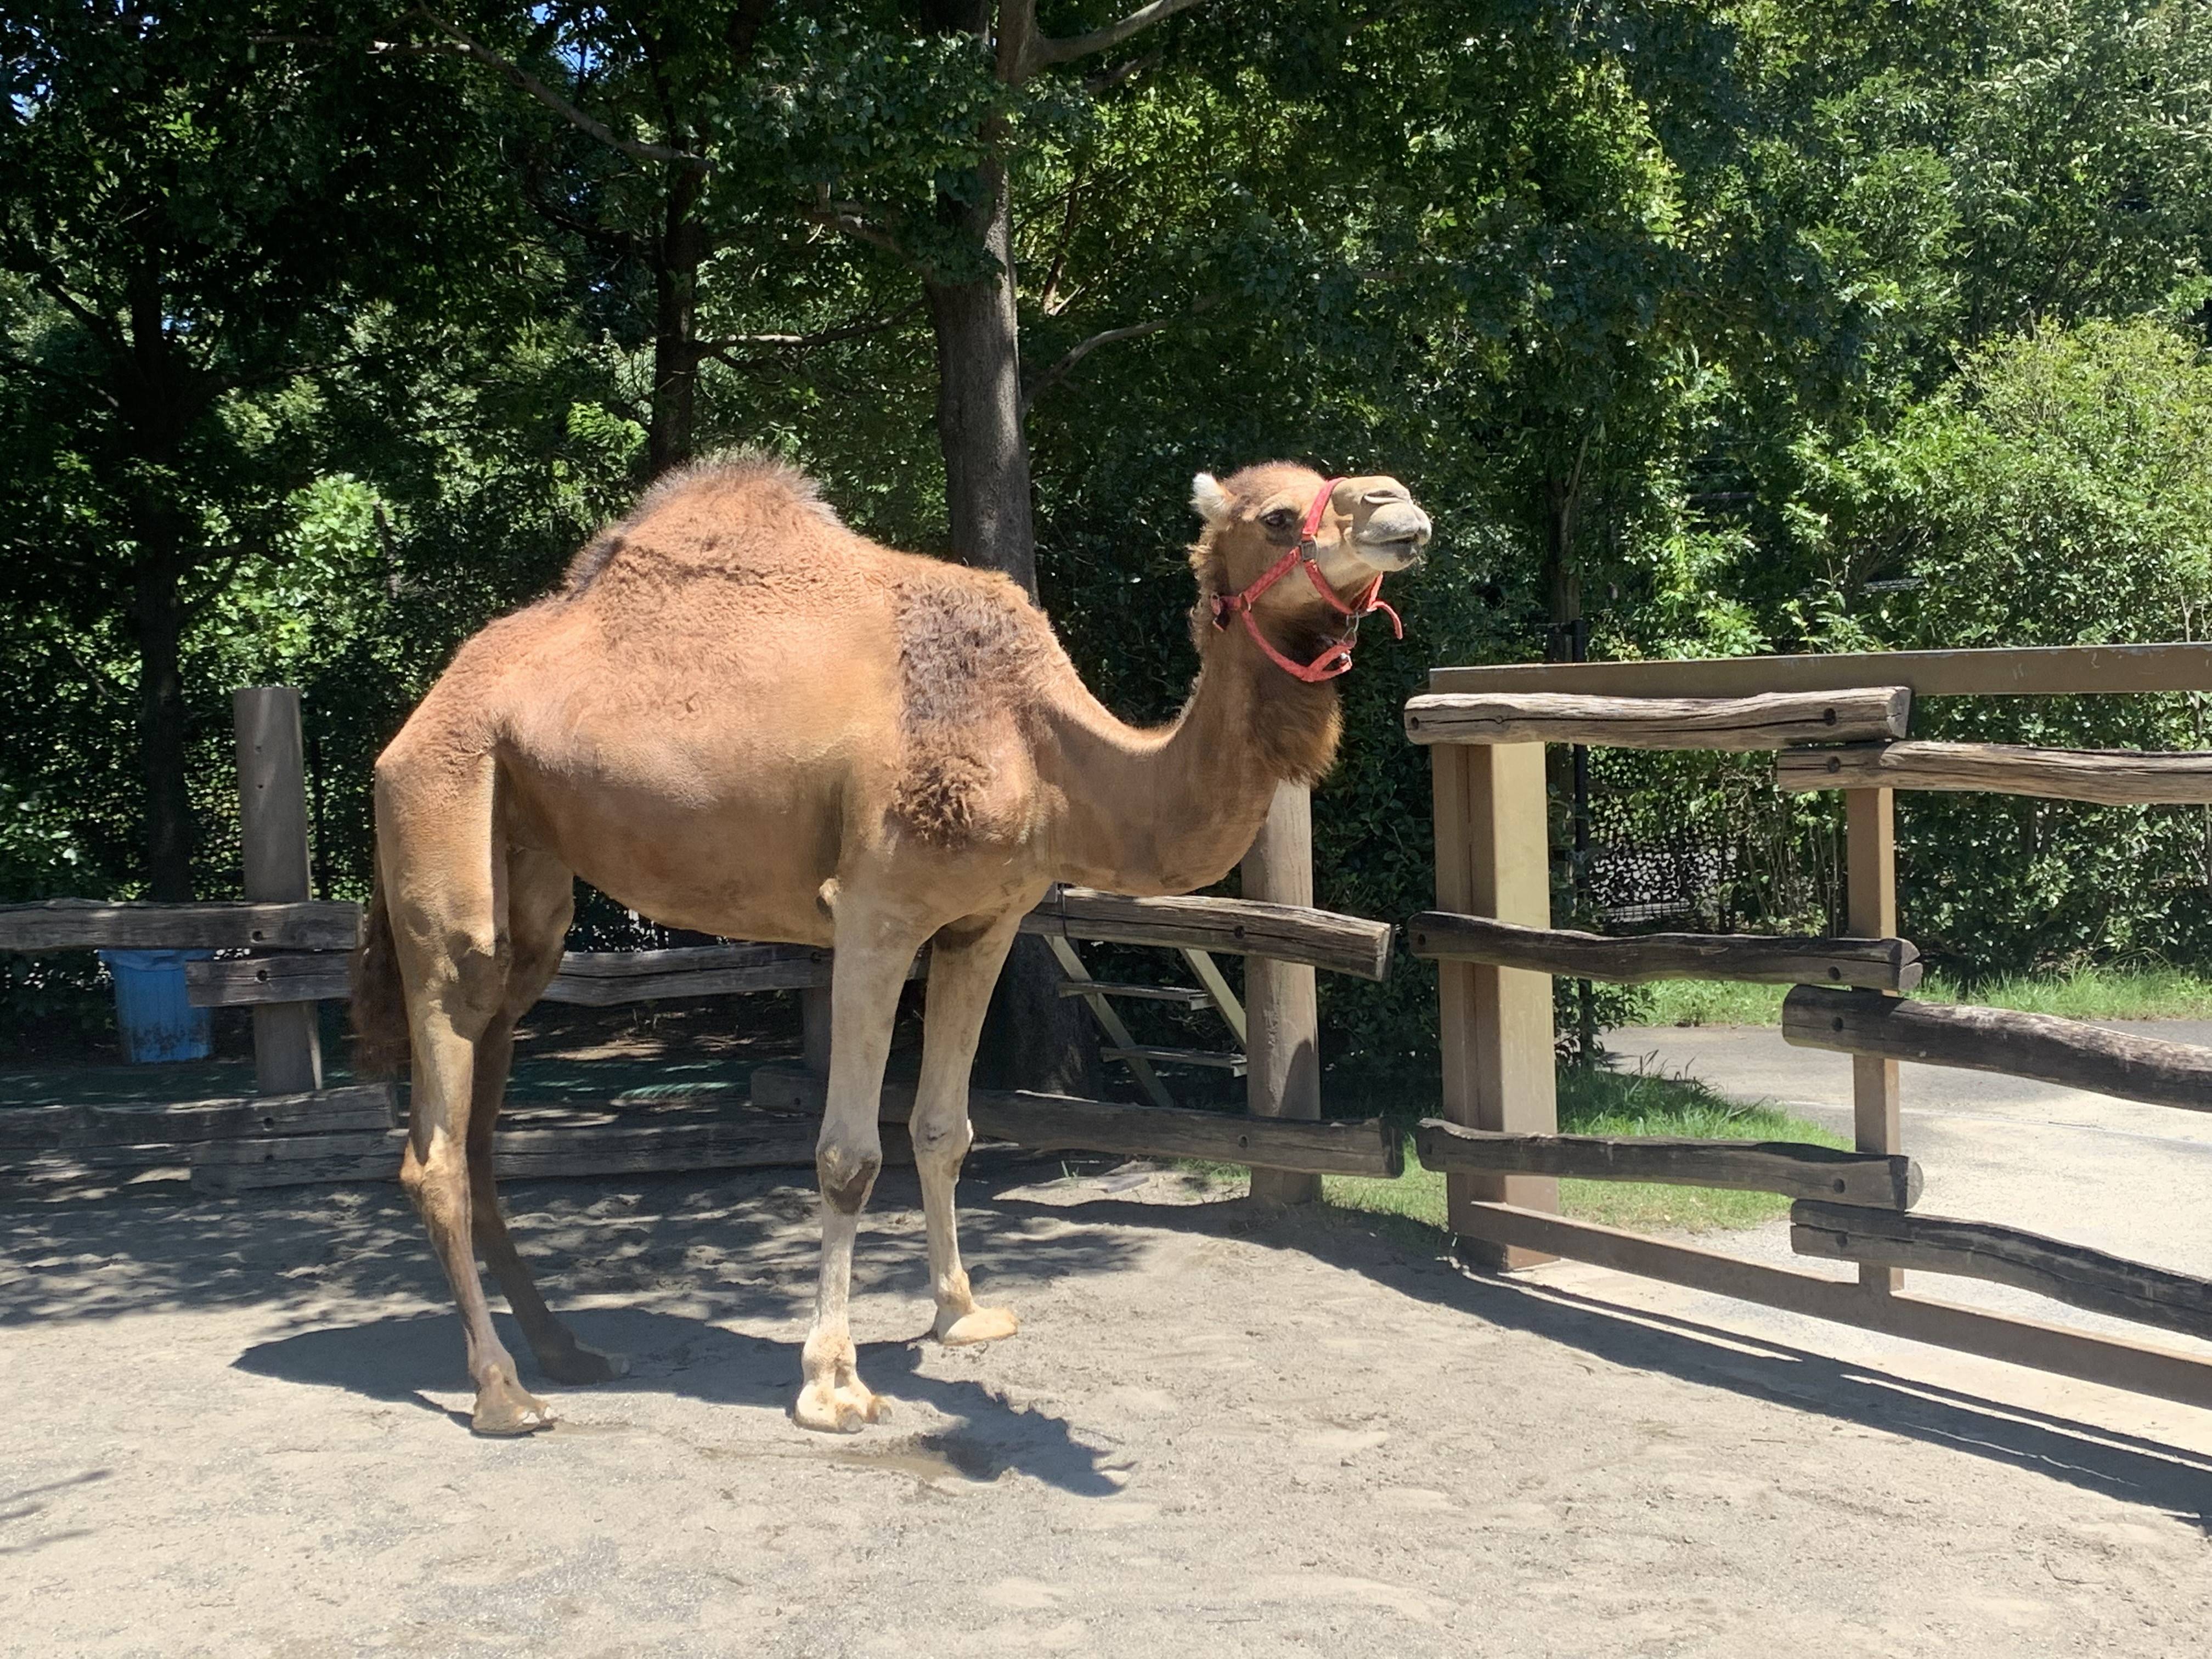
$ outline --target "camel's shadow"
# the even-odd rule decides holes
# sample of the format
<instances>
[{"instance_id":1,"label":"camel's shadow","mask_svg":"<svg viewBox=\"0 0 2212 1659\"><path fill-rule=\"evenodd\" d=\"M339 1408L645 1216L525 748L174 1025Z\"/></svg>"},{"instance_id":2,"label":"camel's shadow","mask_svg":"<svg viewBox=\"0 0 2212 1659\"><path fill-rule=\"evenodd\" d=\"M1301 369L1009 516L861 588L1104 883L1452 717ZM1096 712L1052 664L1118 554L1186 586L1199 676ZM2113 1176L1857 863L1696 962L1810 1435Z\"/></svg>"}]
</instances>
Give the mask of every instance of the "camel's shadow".
<instances>
[{"instance_id":1,"label":"camel's shadow","mask_svg":"<svg viewBox=\"0 0 2212 1659\"><path fill-rule=\"evenodd\" d=\"M526 1344L510 1317L494 1316L502 1341L516 1357L526 1384L544 1395L558 1419L568 1410L637 1393L666 1393L718 1406L786 1413L800 1377L799 1346L736 1333L702 1320L645 1310L592 1309L562 1316L584 1342L626 1355L631 1372L614 1382L578 1390L552 1389L536 1376ZM901 1440L887 1463L902 1468L923 1459L970 1480L990 1480L1010 1470L1079 1496L1104 1497L1120 1490L1103 1467L1109 1453L1081 1443L1066 1421L1047 1413L1013 1408L977 1382L932 1377L921 1370L919 1343L884 1342L860 1346L861 1374L891 1401L921 1401L958 1423L953 1430ZM459 1322L451 1313L396 1317L309 1331L254 1346L234 1362L239 1370L288 1382L337 1388L377 1401L417 1407L467 1427L468 1413L442 1406L431 1395L465 1389ZM818 1446L848 1462L869 1441L817 1436L787 1425L796 1443Z\"/></svg>"}]
</instances>

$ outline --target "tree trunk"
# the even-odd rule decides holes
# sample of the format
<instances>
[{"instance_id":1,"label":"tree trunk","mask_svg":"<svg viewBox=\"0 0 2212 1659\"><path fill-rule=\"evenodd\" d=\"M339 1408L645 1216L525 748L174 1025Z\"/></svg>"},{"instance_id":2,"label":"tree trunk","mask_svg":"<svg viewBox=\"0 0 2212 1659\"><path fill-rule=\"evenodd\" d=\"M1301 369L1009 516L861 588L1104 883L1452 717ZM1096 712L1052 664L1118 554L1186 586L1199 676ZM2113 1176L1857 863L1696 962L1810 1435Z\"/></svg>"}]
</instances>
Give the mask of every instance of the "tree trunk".
<instances>
[{"instance_id":1,"label":"tree trunk","mask_svg":"<svg viewBox=\"0 0 2212 1659\"><path fill-rule=\"evenodd\" d=\"M194 899L191 863L193 822L188 787L185 708L180 670L180 646L185 618L174 550L143 550L135 586L131 620L139 650L138 721L145 795L148 897L159 902L182 902Z\"/></svg>"},{"instance_id":2,"label":"tree trunk","mask_svg":"<svg viewBox=\"0 0 2212 1659\"><path fill-rule=\"evenodd\" d=\"M1008 182L995 161L980 170L986 199L979 207L957 210L999 269L969 283L926 283L939 376L936 423L947 475L947 503L954 556L964 563L1005 571L1034 597L1036 588L1029 463L1019 407L1018 340Z\"/></svg>"},{"instance_id":3,"label":"tree trunk","mask_svg":"<svg viewBox=\"0 0 2212 1659\"><path fill-rule=\"evenodd\" d=\"M695 215L702 187L700 175L688 169L672 169L665 204L663 234L655 257L656 305L653 376L647 459L648 479L690 460L694 453L696 395L701 356L696 337L698 270L708 250L708 237ZM680 147L688 147L688 138L678 133L672 139Z\"/></svg>"},{"instance_id":4,"label":"tree trunk","mask_svg":"<svg viewBox=\"0 0 2212 1659\"><path fill-rule=\"evenodd\" d=\"M138 546L127 618L140 653L137 720L144 786L147 896L157 902L190 902L195 897L191 863L194 837L187 764L186 709L181 676L181 641L187 622L181 585L188 569L187 524L173 497L173 478L185 429L199 401L169 337L160 266L149 257L135 264L127 279L128 346L118 366L116 392L128 435L126 500L131 534Z\"/></svg>"},{"instance_id":5,"label":"tree trunk","mask_svg":"<svg viewBox=\"0 0 2212 1659\"><path fill-rule=\"evenodd\" d=\"M939 216L959 228L994 261L997 268L969 282L924 281L939 376L936 426L947 476L947 506L953 556L966 564L1004 571L1035 598L1036 583L1028 452L1020 413L1018 335L1009 182L1001 162L989 158L978 169L979 191L973 204L941 195ZM1096 1033L1078 1000L1058 995L1060 969L1043 940L1026 936L1017 939L996 988L978 1051L975 1076L987 1085L1097 1094L1100 1065ZM924 17L942 32L988 36L997 9L991 0L923 0ZM994 123L986 142L1002 143L1006 134Z\"/></svg>"}]
</instances>

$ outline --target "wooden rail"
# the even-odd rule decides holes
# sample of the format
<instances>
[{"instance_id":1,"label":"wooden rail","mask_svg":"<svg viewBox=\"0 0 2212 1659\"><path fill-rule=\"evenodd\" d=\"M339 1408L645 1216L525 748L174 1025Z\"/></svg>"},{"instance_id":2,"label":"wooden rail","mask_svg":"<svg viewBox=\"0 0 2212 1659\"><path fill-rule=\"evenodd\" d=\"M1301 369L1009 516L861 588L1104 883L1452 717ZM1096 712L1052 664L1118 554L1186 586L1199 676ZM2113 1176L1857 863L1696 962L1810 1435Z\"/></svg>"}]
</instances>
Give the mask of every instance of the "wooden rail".
<instances>
[{"instance_id":1,"label":"wooden rail","mask_svg":"<svg viewBox=\"0 0 2212 1659\"><path fill-rule=\"evenodd\" d=\"M815 1129L775 1120L711 1116L693 1122L501 1129L494 1135L494 1163L502 1181L747 1168L811 1168L815 1161ZM191 1159L191 1181L194 1191L217 1194L283 1186L396 1180L405 1141L404 1130L382 1133L280 1137L214 1143L198 1150ZM911 1151L902 1133L884 1135L884 1155L888 1164L911 1163Z\"/></svg>"},{"instance_id":2,"label":"wooden rail","mask_svg":"<svg viewBox=\"0 0 2212 1659\"><path fill-rule=\"evenodd\" d=\"M1822 1201L1799 1201L1790 1212L1792 1249L1809 1256L1966 1276L2035 1291L2070 1305L2201 1338L2212 1339L2212 1282L2022 1231L1991 1224Z\"/></svg>"},{"instance_id":3,"label":"wooden rail","mask_svg":"<svg viewBox=\"0 0 2212 1659\"><path fill-rule=\"evenodd\" d=\"M1409 699L1403 719L1407 735L1416 744L1449 743L1489 744L1541 741L1655 750L1759 751L1815 743L1846 743L1905 737L1912 694L1905 687L1889 686L1826 692L1781 692L1729 698L1618 697L1549 692L1434 692Z\"/></svg>"},{"instance_id":4,"label":"wooden rail","mask_svg":"<svg viewBox=\"0 0 2212 1659\"><path fill-rule=\"evenodd\" d=\"M1306 907L1218 897L1133 897L1070 886L1055 890L1023 920L1022 932L1071 938L1263 957L1376 981L1387 978L1395 931L1391 925Z\"/></svg>"},{"instance_id":5,"label":"wooden rail","mask_svg":"<svg viewBox=\"0 0 2212 1659\"><path fill-rule=\"evenodd\" d=\"M1644 1137L1626 1138L1521 1133L1476 1129L1432 1119L1419 1122L1414 1143L1421 1166L1437 1171L1530 1174L1594 1180L1648 1182L1774 1193L1797 1199L1823 1198L1863 1205L1905 1208L1917 1202L1922 1189L1922 1174L1911 1158L1899 1155L1869 1154L1807 1144Z\"/></svg>"},{"instance_id":6,"label":"wooden rail","mask_svg":"<svg viewBox=\"0 0 2212 1659\"><path fill-rule=\"evenodd\" d=\"M356 940L360 907L343 902L160 903L61 898L31 903L0 905L0 951L39 951L57 950L167 948L263 949L307 951L350 951Z\"/></svg>"},{"instance_id":7,"label":"wooden rail","mask_svg":"<svg viewBox=\"0 0 2212 1659\"><path fill-rule=\"evenodd\" d=\"M1024 1091L971 1089L968 1115L979 1138L1011 1142L1033 1151L1079 1150L1128 1157L1198 1158L1314 1174L1331 1173L1395 1177L1404 1170L1401 1133L1381 1119L1306 1121L1240 1115L1187 1109L1133 1105ZM827 1098L824 1079L799 1066L770 1065L757 1068L752 1078L752 1103L771 1110L819 1114ZM913 1109L914 1091L911 1085L886 1083L880 1113L886 1122L903 1124Z\"/></svg>"},{"instance_id":8,"label":"wooden rail","mask_svg":"<svg viewBox=\"0 0 2212 1659\"><path fill-rule=\"evenodd\" d=\"M1792 793L1875 787L1922 791L1986 792L2109 805L2212 805L2212 753L2071 750L1983 744L1917 741L1832 750L1790 750L1777 757L1778 787Z\"/></svg>"},{"instance_id":9,"label":"wooden rail","mask_svg":"<svg viewBox=\"0 0 2212 1659\"><path fill-rule=\"evenodd\" d=\"M2212 644L2191 643L1760 656L1724 659L1529 664L1435 668L1429 678L1431 692L1481 693L1534 691L1604 696L1726 697L1784 691L1826 691L1902 684L1917 696L2094 695L2212 690Z\"/></svg>"},{"instance_id":10,"label":"wooden rail","mask_svg":"<svg viewBox=\"0 0 2212 1659\"><path fill-rule=\"evenodd\" d=\"M187 964L189 994L198 1006L286 1006L348 997L346 957L358 934L359 907L349 902L143 904L59 900L0 907L0 951L157 947L254 948L263 955ZM1212 897L1139 898L1066 888L1050 896L1024 921L1024 932L1062 937L1243 954L1380 980L1388 975L1394 931L1390 925L1306 907ZM647 951L567 953L545 1000L587 1006L828 985L831 952L819 946L734 944ZM926 955L909 976L926 974Z\"/></svg>"},{"instance_id":11,"label":"wooden rail","mask_svg":"<svg viewBox=\"0 0 2212 1659\"><path fill-rule=\"evenodd\" d=\"M1996 1072L2138 1101L2197 1111L2212 1111L2212 1049L2115 1032L2096 1025L2047 1016L1981 1007L1921 1003L1862 992L1799 986L1784 998L1781 1032L1794 1045L1953 1067Z\"/></svg>"},{"instance_id":12,"label":"wooden rail","mask_svg":"<svg viewBox=\"0 0 2212 1659\"><path fill-rule=\"evenodd\" d=\"M1815 983L1908 992L1921 981L1923 968L1917 946L1901 939L1662 933L1618 939L1586 933L1522 927L1487 918L1431 910L1415 915L1407 925L1409 950L1418 957L1484 963L1565 976L1632 983L1687 978L1790 984Z\"/></svg>"},{"instance_id":13,"label":"wooden rail","mask_svg":"<svg viewBox=\"0 0 2212 1659\"><path fill-rule=\"evenodd\" d=\"M747 944L635 951L565 953L558 972L540 1000L565 1005L605 1006L653 1000L828 986L832 952L811 946ZM349 994L347 958L340 954L310 952L186 963L187 994L194 1006L219 1006L312 1000L345 1000ZM909 979L926 976L926 952L909 968Z\"/></svg>"},{"instance_id":14,"label":"wooden rail","mask_svg":"<svg viewBox=\"0 0 2212 1659\"><path fill-rule=\"evenodd\" d=\"M2204 1407L2212 1407L2212 1365L2172 1350L1903 1293L1869 1294L1863 1285L1744 1260L1706 1249L1504 1204L1475 1204L1468 1206L1456 1230L1489 1243L1494 1249L1565 1256L1630 1273L1874 1331Z\"/></svg>"},{"instance_id":15,"label":"wooden rail","mask_svg":"<svg viewBox=\"0 0 2212 1659\"><path fill-rule=\"evenodd\" d=\"M388 1129L398 1121L395 1092L389 1084L351 1085L292 1095L224 1098L164 1104L62 1105L15 1108L0 1112L0 1148L49 1151L102 1146L131 1146L171 1156L147 1160L182 1162L189 1145L242 1135Z\"/></svg>"}]
</instances>

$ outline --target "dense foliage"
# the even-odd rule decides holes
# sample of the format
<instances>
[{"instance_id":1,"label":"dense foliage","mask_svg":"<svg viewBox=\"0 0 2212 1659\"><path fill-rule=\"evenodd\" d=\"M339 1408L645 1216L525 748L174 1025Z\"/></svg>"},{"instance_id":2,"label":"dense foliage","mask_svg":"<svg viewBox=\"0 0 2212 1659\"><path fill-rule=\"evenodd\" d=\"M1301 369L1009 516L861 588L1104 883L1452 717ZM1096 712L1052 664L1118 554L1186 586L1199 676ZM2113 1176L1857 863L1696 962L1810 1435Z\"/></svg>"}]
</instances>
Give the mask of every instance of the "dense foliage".
<instances>
[{"instance_id":1,"label":"dense foliage","mask_svg":"<svg viewBox=\"0 0 2212 1659\"><path fill-rule=\"evenodd\" d=\"M1189 475L1275 454L1406 477L1437 516L1438 556L1404 586L1407 641L1371 647L1348 685L1346 757L1316 804L1321 902L1401 917L1431 891L1426 763L1397 738L1399 703L1441 661L2197 637L2211 582L2212 36L2195 0L1210 0L1041 73L993 72L988 7L931 0L803 8L770 0L391 7L347 0L26 0L0 20L0 897L233 891L228 690L282 678L305 689L325 885L357 895L367 879L367 763L459 637L544 585L572 547L658 467L730 442L769 446L810 467L853 523L900 544L951 552L931 297L997 269L970 222L998 168L1007 180L1042 597L1094 685L1127 717L1164 717L1186 691ZM1903 812L1909 931L1970 970L2192 949L2212 901L2212 826L2204 813L1915 799ZM1699 842L1698 907L1737 923L1820 919L1834 901L1834 824L1820 802L1782 804L1728 763L1601 757L1593 781L1597 848ZM1931 709L1933 733L2207 748L2196 700ZM1327 988L1332 1054L1426 1065L1429 984L1412 970L1388 988ZM1053 0L1038 21L1063 40L1109 23L1121 6ZM46 1016L18 963L6 1019ZM1600 902L1562 866L1560 914Z\"/></svg>"}]
</instances>

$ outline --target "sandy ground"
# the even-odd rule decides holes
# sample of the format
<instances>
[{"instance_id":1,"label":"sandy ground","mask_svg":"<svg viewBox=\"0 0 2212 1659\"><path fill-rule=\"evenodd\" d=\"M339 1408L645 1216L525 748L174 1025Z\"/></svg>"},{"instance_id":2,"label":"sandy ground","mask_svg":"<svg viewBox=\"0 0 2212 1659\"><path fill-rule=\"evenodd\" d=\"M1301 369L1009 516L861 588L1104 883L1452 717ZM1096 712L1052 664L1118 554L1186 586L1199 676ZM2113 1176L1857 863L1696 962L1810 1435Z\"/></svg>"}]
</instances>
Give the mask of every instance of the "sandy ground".
<instances>
[{"instance_id":1,"label":"sandy ground","mask_svg":"<svg viewBox=\"0 0 2212 1659\"><path fill-rule=\"evenodd\" d=\"M1 1209L0 1652L28 1655L951 1655L972 1653L1837 1655L2202 1654L2212 1640L2212 1415L1559 1264L1516 1283L1473 1276L1413 1244L1325 1214L1267 1215L1161 1174L989 1156L971 1163L965 1230L979 1286L1024 1316L1019 1337L977 1351L930 1345L916 1190L902 1171L885 1176L863 1237L854 1319L868 1381L897 1401L895 1420L849 1439L810 1436L787 1420L813 1272L810 1193L785 1176L672 1177L516 1186L517 1232L586 1339L628 1351L636 1369L621 1385L556 1392L559 1427L524 1442L472 1438L457 1327L412 1218L392 1188ZM2082 1097L1960 1109L1951 1124L1923 1095L1929 1201L2097 1239L2077 1189L2069 1229L2033 1208L2027 1141L2078 1114ZM2104 1126L2105 1176L2170 1184L2093 1206L2118 1244L2130 1206L2203 1257L2206 1161L2178 1175L2169 1113L2141 1131ZM1833 1110L1823 1085L1711 1033L1655 1033L1650 1046L1729 1086Z\"/></svg>"}]
</instances>

